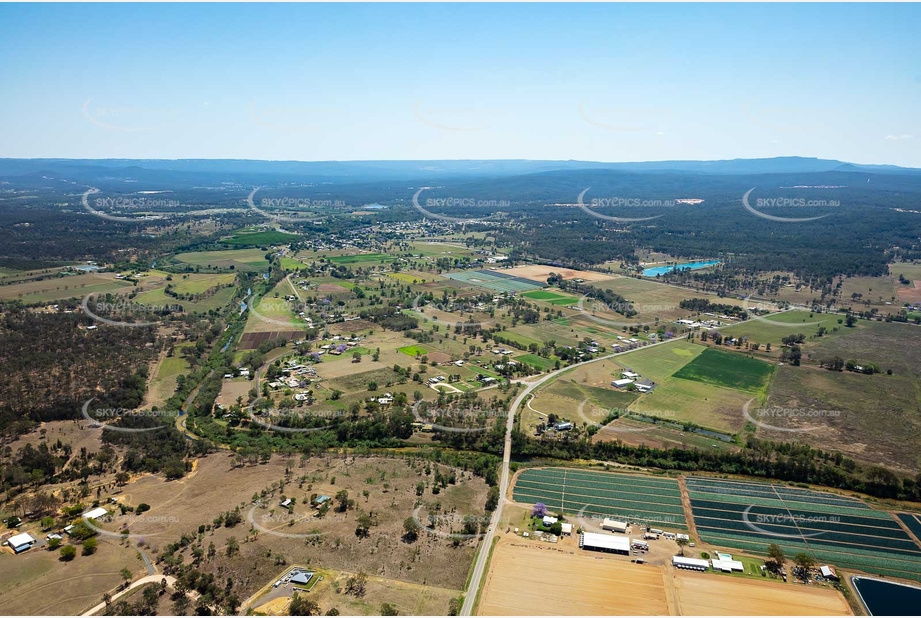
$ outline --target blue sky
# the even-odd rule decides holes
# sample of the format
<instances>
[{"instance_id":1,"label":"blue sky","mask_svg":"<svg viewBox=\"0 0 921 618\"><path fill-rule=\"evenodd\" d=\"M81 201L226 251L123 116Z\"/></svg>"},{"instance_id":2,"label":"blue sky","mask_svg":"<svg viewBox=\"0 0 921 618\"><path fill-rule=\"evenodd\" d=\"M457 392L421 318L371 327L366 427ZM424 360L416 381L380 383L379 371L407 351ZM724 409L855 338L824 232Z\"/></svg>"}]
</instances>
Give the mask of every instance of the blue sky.
<instances>
[{"instance_id":1,"label":"blue sky","mask_svg":"<svg viewBox=\"0 0 921 618\"><path fill-rule=\"evenodd\" d=\"M921 7L914 5L600 5L596 4L220 5L20 5L0 4L0 71L5 95L0 100L0 157L232 158L318 160L515 158L619 161L738 158L796 155L921 167L921 42L917 36Z\"/></svg>"}]
</instances>

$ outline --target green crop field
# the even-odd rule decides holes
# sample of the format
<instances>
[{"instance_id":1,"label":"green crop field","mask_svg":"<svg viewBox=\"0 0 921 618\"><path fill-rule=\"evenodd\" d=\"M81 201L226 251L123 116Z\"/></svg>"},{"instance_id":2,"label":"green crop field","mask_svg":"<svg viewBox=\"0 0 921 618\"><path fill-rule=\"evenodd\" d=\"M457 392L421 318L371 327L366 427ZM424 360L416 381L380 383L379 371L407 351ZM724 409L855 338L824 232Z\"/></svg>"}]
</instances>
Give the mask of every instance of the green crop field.
<instances>
[{"instance_id":1,"label":"green crop field","mask_svg":"<svg viewBox=\"0 0 921 618\"><path fill-rule=\"evenodd\" d=\"M560 510L570 516L580 516L586 519L598 520L606 517L639 524L654 524L658 526L684 530L686 526L678 483L671 479L559 468L526 469L519 475L513 490L513 500L524 504L545 503L550 510Z\"/></svg>"},{"instance_id":2,"label":"green crop field","mask_svg":"<svg viewBox=\"0 0 921 618\"><path fill-rule=\"evenodd\" d=\"M403 346L405 347L398 348L398 352L400 352L406 355L415 358L426 354L430 351L428 349L422 346L416 345Z\"/></svg>"},{"instance_id":3,"label":"green crop field","mask_svg":"<svg viewBox=\"0 0 921 618\"><path fill-rule=\"evenodd\" d=\"M756 483L692 477L686 480L696 528L703 539L709 542L764 553L770 543L779 544L789 556L804 551L812 555L816 561L877 574L921 580L921 549L898 524L891 514L873 510L860 500L835 494L766 483Z\"/></svg>"},{"instance_id":4,"label":"green crop field","mask_svg":"<svg viewBox=\"0 0 921 618\"><path fill-rule=\"evenodd\" d=\"M769 363L736 353L709 348L702 352L699 356L675 373L673 377L757 393L765 390L774 369Z\"/></svg>"},{"instance_id":5,"label":"green crop field","mask_svg":"<svg viewBox=\"0 0 921 618\"><path fill-rule=\"evenodd\" d=\"M542 300L546 301L564 298L563 295L548 291L542 290L532 290L534 291L525 292L520 295L535 300Z\"/></svg>"},{"instance_id":6,"label":"green crop field","mask_svg":"<svg viewBox=\"0 0 921 618\"><path fill-rule=\"evenodd\" d=\"M514 360L528 364L542 370L554 369L555 364L554 360L542 357L535 354L529 354L517 357Z\"/></svg>"}]
</instances>

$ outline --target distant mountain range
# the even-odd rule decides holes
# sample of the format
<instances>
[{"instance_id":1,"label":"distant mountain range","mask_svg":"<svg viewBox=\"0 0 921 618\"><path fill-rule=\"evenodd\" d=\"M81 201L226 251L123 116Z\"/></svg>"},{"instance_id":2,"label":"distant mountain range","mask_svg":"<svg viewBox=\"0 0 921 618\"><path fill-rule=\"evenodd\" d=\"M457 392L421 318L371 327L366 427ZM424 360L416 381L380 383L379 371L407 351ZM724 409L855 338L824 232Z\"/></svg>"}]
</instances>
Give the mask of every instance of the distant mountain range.
<instances>
[{"instance_id":1,"label":"distant mountain range","mask_svg":"<svg viewBox=\"0 0 921 618\"><path fill-rule=\"evenodd\" d=\"M296 179L302 181L342 183L388 180L411 180L503 177L552 172L582 170L603 170L639 173L679 173L687 175L738 175L836 172L866 172L876 174L921 174L921 169L886 165L865 165L825 159L798 157L779 157L760 159L740 159L709 161L668 161L611 163L588 161L482 160L352 161L320 161L314 162L223 159L0 159L0 176L8 177L38 174L72 175L84 178L96 176L125 176L133 173L154 172L176 173L180 175L197 175L245 177L247 181L264 177L268 180Z\"/></svg>"}]
</instances>

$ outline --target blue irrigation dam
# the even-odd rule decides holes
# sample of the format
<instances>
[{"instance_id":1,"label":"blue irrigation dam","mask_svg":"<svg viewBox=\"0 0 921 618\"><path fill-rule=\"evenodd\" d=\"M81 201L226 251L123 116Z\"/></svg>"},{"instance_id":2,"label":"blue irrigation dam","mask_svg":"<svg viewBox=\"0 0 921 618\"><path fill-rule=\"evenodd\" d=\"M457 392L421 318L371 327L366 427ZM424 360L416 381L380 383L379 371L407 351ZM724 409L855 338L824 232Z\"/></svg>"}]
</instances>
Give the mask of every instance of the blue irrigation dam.
<instances>
[{"instance_id":1,"label":"blue irrigation dam","mask_svg":"<svg viewBox=\"0 0 921 618\"><path fill-rule=\"evenodd\" d=\"M711 260L709 261L698 261L668 266L661 266L648 268L643 270L642 275L646 277L654 277L668 273L680 269L695 270L714 266L720 264L721 260Z\"/></svg>"},{"instance_id":2,"label":"blue irrigation dam","mask_svg":"<svg viewBox=\"0 0 921 618\"><path fill-rule=\"evenodd\" d=\"M853 577L852 582L869 614L873 616L903 616L916 615L918 609L921 605L921 588L906 585L882 580L860 577Z\"/></svg>"}]
</instances>

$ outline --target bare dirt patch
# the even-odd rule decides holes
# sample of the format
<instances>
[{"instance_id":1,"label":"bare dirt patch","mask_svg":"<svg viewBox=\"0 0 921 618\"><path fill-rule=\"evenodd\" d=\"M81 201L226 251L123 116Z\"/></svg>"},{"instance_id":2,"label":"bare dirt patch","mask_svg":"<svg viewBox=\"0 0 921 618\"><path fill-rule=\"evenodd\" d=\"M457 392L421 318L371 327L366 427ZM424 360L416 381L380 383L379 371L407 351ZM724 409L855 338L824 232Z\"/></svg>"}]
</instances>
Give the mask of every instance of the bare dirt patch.
<instances>
[{"instance_id":1,"label":"bare dirt patch","mask_svg":"<svg viewBox=\"0 0 921 618\"><path fill-rule=\"evenodd\" d=\"M443 363L447 362L451 360L451 355L443 352L433 351L426 354L427 357L430 362Z\"/></svg>"},{"instance_id":2,"label":"bare dirt patch","mask_svg":"<svg viewBox=\"0 0 921 618\"><path fill-rule=\"evenodd\" d=\"M899 286L897 289L897 294L900 301L909 302L917 302L921 301L921 280L913 280L911 286Z\"/></svg>"},{"instance_id":3,"label":"bare dirt patch","mask_svg":"<svg viewBox=\"0 0 921 618\"><path fill-rule=\"evenodd\" d=\"M713 574L684 571L675 571L672 577L675 594L681 615L743 615L750 616L773 615L823 615L846 616L852 615L848 603L840 593L832 589L790 584L772 581L763 581L732 577L717 576Z\"/></svg>"},{"instance_id":4,"label":"bare dirt patch","mask_svg":"<svg viewBox=\"0 0 921 618\"><path fill-rule=\"evenodd\" d=\"M348 289L340 285L327 283L323 283L318 286L318 291L322 293L329 293L336 294L343 293L347 293L350 291Z\"/></svg>"},{"instance_id":5,"label":"bare dirt patch","mask_svg":"<svg viewBox=\"0 0 921 618\"><path fill-rule=\"evenodd\" d=\"M574 279L579 278L589 281L602 281L611 279L616 277L607 274L591 271L578 270L560 267L541 265L528 265L506 269L501 269L502 273L513 275L545 283L547 278L552 272L560 275L565 279Z\"/></svg>"},{"instance_id":6,"label":"bare dirt patch","mask_svg":"<svg viewBox=\"0 0 921 618\"><path fill-rule=\"evenodd\" d=\"M640 565L613 556L553 545L507 541L503 538L495 548L479 606L478 615L669 615L662 567Z\"/></svg>"}]
</instances>

